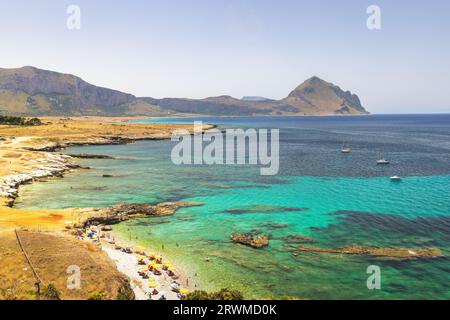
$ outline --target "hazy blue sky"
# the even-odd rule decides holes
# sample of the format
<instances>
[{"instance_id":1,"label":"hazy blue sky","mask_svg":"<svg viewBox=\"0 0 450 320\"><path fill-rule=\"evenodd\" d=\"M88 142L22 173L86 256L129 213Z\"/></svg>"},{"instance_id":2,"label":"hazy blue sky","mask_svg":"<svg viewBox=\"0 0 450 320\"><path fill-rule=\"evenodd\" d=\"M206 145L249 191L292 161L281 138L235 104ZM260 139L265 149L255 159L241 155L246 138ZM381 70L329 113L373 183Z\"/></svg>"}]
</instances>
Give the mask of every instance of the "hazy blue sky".
<instances>
[{"instance_id":1,"label":"hazy blue sky","mask_svg":"<svg viewBox=\"0 0 450 320\"><path fill-rule=\"evenodd\" d=\"M450 112L450 0L422 1L396 1L334 0L325 1L279 0L189 0L140 1L72 0L8 1L0 0L0 67L17 67L28 65L77 75L91 83L132 93L139 96L199 98L225 94L241 97L245 95L257 95L280 99L312 74L335 83L358 94L366 108L375 113L408 112ZM366 28L366 8L374 3L381 7L382 30L371 31ZM66 9L69 4L78 4L81 9L81 31L71 31L66 28Z\"/></svg>"}]
</instances>

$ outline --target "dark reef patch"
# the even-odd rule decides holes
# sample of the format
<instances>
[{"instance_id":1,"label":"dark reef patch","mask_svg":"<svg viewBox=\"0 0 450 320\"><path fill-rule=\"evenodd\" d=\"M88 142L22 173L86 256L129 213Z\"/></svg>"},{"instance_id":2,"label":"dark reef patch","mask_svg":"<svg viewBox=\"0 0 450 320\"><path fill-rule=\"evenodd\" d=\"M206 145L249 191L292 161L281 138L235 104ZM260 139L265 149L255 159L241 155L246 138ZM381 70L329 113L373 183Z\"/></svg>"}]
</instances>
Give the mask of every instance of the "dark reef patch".
<instances>
[{"instance_id":1,"label":"dark reef patch","mask_svg":"<svg viewBox=\"0 0 450 320\"><path fill-rule=\"evenodd\" d=\"M446 217L426 217L408 218L403 216L388 214L381 214L347 211L339 211L330 214L338 217L339 223L332 224L324 228L310 228L315 234L315 238L320 238L327 242L342 246L349 245L355 242L362 243L368 245L423 246L436 246L449 247L450 243L450 216ZM329 237L332 233L333 237Z\"/></svg>"},{"instance_id":2,"label":"dark reef patch","mask_svg":"<svg viewBox=\"0 0 450 320\"><path fill-rule=\"evenodd\" d=\"M295 212L299 212L308 210L307 208L297 207L285 207L281 206L263 205L250 205L248 206L244 206L236 208L225 210L226 213L236 214L240 214L263 213L276 213Z\"/></svg>"},{"instance_id":3,"label":"dark reef patch","mask_svg":"<svg viewBox=\"0 0 450 320\"><path fill-rule=\"evenodd\" d=\"M281 229L288 228L289 226L289 224L283 223L274 223L269 222L265 223L261 223L260 226L270 229Z\"/></svg>"}]
</instances>

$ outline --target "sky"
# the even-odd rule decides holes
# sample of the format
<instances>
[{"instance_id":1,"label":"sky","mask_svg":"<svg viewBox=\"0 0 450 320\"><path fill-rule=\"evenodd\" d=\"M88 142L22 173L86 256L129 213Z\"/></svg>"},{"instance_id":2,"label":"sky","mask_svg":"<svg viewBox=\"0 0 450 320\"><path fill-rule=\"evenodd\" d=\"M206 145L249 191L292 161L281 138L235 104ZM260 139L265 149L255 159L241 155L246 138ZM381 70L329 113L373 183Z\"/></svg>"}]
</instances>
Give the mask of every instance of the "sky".
<instances>
[{"instance_id":1,"label":"sky","mask_svg":"<svg viewBox=\"0 0 450 320\"><path fill-rule=\"evenodd\" d=\"M220 95L245 96L261 96L277 99L282 98L309 77L315 75L357 94L366 108L373 113L417 113L450 112L450 0L369 0L317 0L313 1L293 0L132 0L125 1L89 0L18 0L10 1L0 0L0 68L14 68L29 65L45 69L74 74L93 84L132 93L137 96L201 98ZM381 30L368 30L366 23L369 16L366 11L369 5L378 5L381 11ZM66 11L69 5L79 5L81 26L80 30L69 30L66 25L69 15Z\"/></svg>"}]
</instances>

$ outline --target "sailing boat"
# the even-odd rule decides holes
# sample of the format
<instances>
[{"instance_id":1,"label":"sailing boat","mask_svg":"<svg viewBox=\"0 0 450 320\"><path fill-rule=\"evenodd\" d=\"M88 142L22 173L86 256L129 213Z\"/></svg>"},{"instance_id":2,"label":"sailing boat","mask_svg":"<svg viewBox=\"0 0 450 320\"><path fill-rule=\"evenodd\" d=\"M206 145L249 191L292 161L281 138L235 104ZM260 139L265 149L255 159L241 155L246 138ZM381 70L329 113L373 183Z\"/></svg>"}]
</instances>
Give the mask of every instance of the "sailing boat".
<instances>
[{"instance_id":1,"label":"sailing boat","mask_svg":"<svg viewBox=\"0 0 450 320\"><path fill-rule=\"evenodd\" d=\"M349 153L351 152L351 148L348 146L346 142L344 142L342 147L341 150L342 153Z\"/></svg>"},{"instance_id":2,"label":"sailing boat","mask_svg":"<svg viewBox=\"0 0 450 320\"><path fill-rule=\"evenodd\" d=\"M390 163L389 161L385 159L385 156L384 158L382 151L380 154L380 158L381 159L377 160L377 165L386 165Z\"/></svg>"}]
</instances>

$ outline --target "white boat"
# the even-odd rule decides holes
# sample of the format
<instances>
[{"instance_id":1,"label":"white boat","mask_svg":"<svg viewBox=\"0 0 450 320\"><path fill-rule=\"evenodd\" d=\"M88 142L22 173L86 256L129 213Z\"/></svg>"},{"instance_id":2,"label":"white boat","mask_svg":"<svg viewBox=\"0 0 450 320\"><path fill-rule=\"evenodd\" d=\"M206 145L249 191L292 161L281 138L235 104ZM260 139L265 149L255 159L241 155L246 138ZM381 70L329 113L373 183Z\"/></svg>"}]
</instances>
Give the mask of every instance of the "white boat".
<instances>
[{"instance_id":1,"label":"white boat","mask_svg":"<svg viewBox=\"0 0 450 320\"><path fill-rule=\"evenodd\" d=\"M383 158L379 160L377 160L377 165L386 165L391 163L387 160Z\"/></svg>"},{"instance_id":2,"label":"white boat","mask_svg":"<svg viewBox=\"0 0 450 320\"><path fill-rule=\"evenodd\" d=\"M391 179L389 180L394 181L401 181L401 178L398 176L393 176L389 178Z\"/></svg>"},{"instance_id":3,"label":"white boat","mask_svg":"<svg viewBox=\"0 0 450 320\"><path fill-rule=\"evenodd\" d=\"M351 153L351 148L344 142L342 147L341 150L342 153Z\"/></svg>"},{"instance_id":4,"label":"white boat","mask_svg":"<svg viewBox=\"0 0 450 320\"><path fill-rule=\"evenodd\" d=\"M390 163L388 160L387 161L383 155L383 153L380 153L380 157L378 161L377 159L377 165L386 165Z\"/></svg>"}]
</instances>

